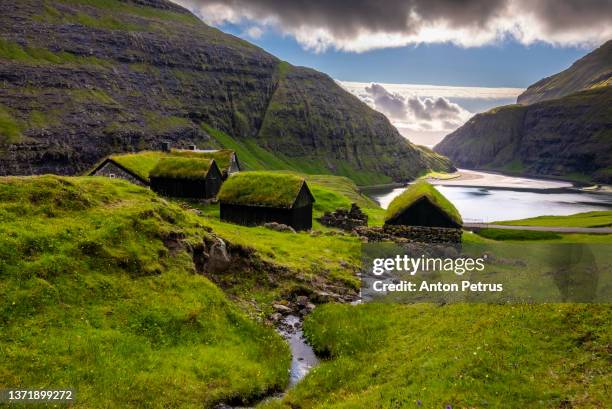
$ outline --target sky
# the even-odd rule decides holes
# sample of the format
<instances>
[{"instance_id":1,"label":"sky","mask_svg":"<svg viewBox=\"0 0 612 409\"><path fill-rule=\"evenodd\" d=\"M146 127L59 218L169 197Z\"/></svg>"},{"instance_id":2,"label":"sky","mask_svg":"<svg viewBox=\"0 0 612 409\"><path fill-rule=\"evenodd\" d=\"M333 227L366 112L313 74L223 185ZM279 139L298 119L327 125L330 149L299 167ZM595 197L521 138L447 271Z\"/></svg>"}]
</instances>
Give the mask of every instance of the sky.
<instances>
[{"instance_id":1,"label":"sky","mask_svg":"<svg viewBox=\"0 0 612 409\"><path fill-rule=\"evenodd\" d=\"M238 36L295 65L308 66L328 74L342 86L369 105L385 114L404 136L416 143L431 146L460 126L476 113L498 106L515 102L517 97L526 87L542 78L561 71L605 41L612 38L612 0L381 0L173 0L192 11L205 22L231 34Z\"/></svg>"}]
</instances>

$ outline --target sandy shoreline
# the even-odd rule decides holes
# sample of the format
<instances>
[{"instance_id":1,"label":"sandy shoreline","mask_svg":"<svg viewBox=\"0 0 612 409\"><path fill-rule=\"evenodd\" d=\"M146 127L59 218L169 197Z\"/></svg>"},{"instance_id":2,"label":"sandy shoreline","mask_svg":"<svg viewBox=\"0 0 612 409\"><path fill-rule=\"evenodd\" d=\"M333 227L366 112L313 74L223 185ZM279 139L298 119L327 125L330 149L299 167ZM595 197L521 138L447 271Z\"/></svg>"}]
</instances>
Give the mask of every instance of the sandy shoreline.
<instances>
[{"instance_id":1,"label":"sandy shoreline","mask_svg":"<svg viewBox=\"0 0 612 409\"><path fill-rule=\"evenodd\" d=\"M460 186L514 188L527 189L560 189L574 187L571 182L510 176L499 174L475 171L473 170L459 169L456 175L452 173L452 178L439 179L437 178L428 178L429 182L435 185L450 186Z\"/></svg>"}]
</instances>

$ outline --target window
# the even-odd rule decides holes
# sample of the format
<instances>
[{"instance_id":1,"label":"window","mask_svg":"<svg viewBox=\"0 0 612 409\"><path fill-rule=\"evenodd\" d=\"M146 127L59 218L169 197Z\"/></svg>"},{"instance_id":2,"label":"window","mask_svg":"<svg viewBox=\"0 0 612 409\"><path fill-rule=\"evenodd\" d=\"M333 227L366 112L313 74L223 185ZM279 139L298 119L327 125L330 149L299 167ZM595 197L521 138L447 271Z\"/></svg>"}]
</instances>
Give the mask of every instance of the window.
<instances>
[{"instance_id":1,"label":"window","mask_svg":"<svg viewBox=\"0 0 612 409\"><path fill-rule=\"evenodd\" d=\"M109 176L111 178L116 178L116 175L114 173L110 173Z\"/></svg>"}]
</instances>

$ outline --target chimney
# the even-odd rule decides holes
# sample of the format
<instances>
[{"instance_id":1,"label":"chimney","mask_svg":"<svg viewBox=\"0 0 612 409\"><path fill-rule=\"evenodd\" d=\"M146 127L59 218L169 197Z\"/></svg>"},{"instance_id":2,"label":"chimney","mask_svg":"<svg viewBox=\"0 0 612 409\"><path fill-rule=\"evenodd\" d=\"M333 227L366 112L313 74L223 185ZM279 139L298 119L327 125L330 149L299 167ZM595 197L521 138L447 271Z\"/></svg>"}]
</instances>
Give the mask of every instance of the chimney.
<instances>
[{"instance_id":1,"label":"chimney","mask_svg":"<svg viewBox=\"0 0 612 409\"><path fill-rule=\"evenodd\" d=\"M193 145L188 145L188 150L195 151L196 149L196 145L191 144Z\"/></svg>"},{"instance_id":2,"label":"chimney","mask_svg":"<svg viewBox=\"0 0 612 409\"><path fill-rule=\"evenodd\" d=\"M164 152L169 152L171 150L171 146L170 142L162 142L161 145L161 150Z\"/></svg>"}]
</instances>

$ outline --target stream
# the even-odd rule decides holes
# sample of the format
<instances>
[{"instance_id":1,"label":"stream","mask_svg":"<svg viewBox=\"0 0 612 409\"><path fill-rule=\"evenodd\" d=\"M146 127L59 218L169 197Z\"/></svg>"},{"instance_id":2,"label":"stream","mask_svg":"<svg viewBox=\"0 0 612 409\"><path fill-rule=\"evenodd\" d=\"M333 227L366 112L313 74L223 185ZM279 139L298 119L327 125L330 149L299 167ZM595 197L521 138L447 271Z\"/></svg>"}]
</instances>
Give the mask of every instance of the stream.
<instances>
[{"instance_id":1,"label":"stream","mask_svg":"<svg viewBox=\"0 0 612 409\"><path fill-rule=\"evenodd\" d=\"M292 359L289 371L290 376L288 385L285 391L272 394L253 404L256 405L264 401L272 399L282 399L286 392L304 378L319 361L312 348L306 341L303 334L302 325L302 319L294 315L286 315L277 326L277 331L287 342L290 348ZM250 409L254 406L232 406L225 404L218 404L214 409Z\"/></svg>"},{"instance_id":2,"label":"stream","mask_svg":"<svg viewBox=\"0 0 612 409\"><path fill-rule=\"evenodd\" d=\"M289 388L296 384L308 374L308 373L319 361L312 348L305 340L302 329L302 323L301 319L293 315L289 315L284 317L278 329L279 333L286 339L290 347L292 358L290 373Z\"/></svg>"}]
</instances>

